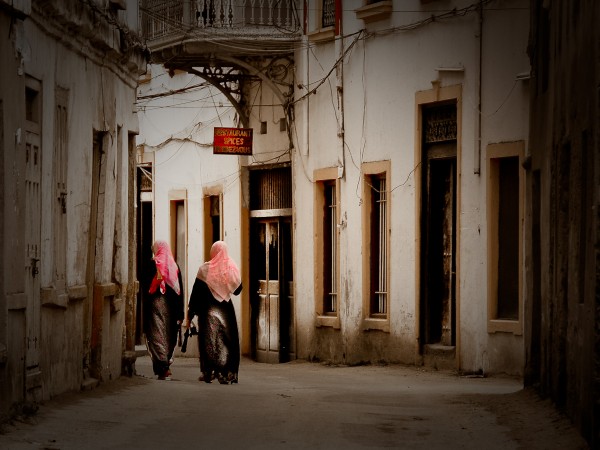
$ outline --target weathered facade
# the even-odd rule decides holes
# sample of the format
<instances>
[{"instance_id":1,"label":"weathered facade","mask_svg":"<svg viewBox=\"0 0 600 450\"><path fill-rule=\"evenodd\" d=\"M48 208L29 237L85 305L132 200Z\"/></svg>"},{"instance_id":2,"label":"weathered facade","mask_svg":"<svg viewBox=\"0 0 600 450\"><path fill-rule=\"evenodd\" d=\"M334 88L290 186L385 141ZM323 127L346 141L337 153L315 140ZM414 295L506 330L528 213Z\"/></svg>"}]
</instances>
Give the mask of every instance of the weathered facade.
<instances>
[{"instance_id":1,"label":"weathered facade","mask_svg":"<svg viewBox=\"0 0 600 450\"><path fill-rule=\"evenodd\" d=\"M174 256L181 270L184 284L184 296L188 300L200 264L209 258L207 253L213 241L227 236L232 257L240 262L239 217L240 190L238 158L234 155L213 155L213 127L236 127L235 110L218 90L198 77L182 72L170 74L160 65L148 65L148 69L141 79L137 103L140 131L137 140L138 184L138 258L140 271L138 278L144 287L145 265L151 261L151 244L158 239L169 242ZM142 311L148 297L147 290L140 289L138 296L138 322L136 338L138 344L144 344L141 319ZM198 357L196 339L190 339L185 355L192 357ZM241 317L240 302L236 301L237 314Z\"/></svg>"},{"instance_id":2,"label":"weathered facade","mask_svg":"<svg viewBox=\"0 0 600 450\"><path fill-rule=\"evenodd\" d=\"M296 291L305 301L296 303L296 322L299 326L298 345L312 357L349 363L387 361L420 364L469 372L523 374L524 291L522 262L524 194L524 173L521 164L528 153L528 90L529 62L526 55L529 17L527 1L355 2L334 3L334 20L326 24L318 1L308 3L305 49L295 52L296 72L294 112L298 139L294 154L295 206L295 243L317 239L314 246L296 245ZM313 217L299 211L313 211Z\"/></svg>"},{"instance_id":3,"label":"weathered facade","mask_svg":"<svg viewBox=\"0 0 600 450\"><path fill-rule=\"evenodd\" d=\"M538 387L541 394L552 399L559 408L567 413L593 448L600 447L600 299L599 291L600 125L600 5L594 0L576 2L564 1L547 2L536 0L531 2L532 17L530 54L532 70L531 95L531 157L527 161L527 226L526 267L527 271L526 336L526 384Z\"/></svg>"},{"instance_id":4,"label":"weathered facade","mask_svg":"<svg viewBox=\"0 0 600 450\"><path fill-rule=\"evenodd\" d=\"M136 1L97 0L23 1L1 0L0 5L0 66L0 212L0 254L2 270L0 281L0 417L4 419L22 409L66 391L75 390L120 376L123 356L128 349L133 351L131 305L135 300L134 203L135 137L138 127L134 106L137 79L145 64L144 53L136 34L138 10Z\"/></svg>"},{"instance_id":5,"label":"weathered facade","mask_svg":"<svg viewBox=\"0 0 600 450\"><path fill-rule=\"evenodd\" d=\"M199 160L196 171L213 175L208 183L202 175L203 199L210 197L209 186L219 196L222 216L228 223L225 237L240 258L247 289L237 304L244 351L260 361L278 362L297 357L351 364L382 361L421 364L470 372L524 374L524 242L525 172L522 165L529 154L528 135L529 61L526 53L529 23L529 2L521 0L459 1L343 2L310 0L269 5L218 2L172 3L146 2L151 13L144 20L153 61L175 74L178 70L194 74L218 87L236 109L238 126L254 129L253 156L239 156L235 184L217 176L228 165L217 157ZM208 249L211 221L197 217L186 227L200 231L201 241L187 244ZM166 197L153 207L165 211ZM155 223L166 221L155 214Z\"/></svg>"}]
</instances>

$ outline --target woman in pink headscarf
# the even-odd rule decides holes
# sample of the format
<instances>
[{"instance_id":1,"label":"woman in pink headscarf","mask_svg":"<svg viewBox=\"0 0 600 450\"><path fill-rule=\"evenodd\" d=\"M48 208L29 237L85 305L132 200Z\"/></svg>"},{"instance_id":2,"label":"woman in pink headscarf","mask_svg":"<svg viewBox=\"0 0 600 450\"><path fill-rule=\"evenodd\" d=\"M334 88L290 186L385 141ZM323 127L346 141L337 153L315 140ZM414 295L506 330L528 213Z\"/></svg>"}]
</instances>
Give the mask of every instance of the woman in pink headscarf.
<instances>
[{"instance_id":1,"label":"woman in pink headscarf","mask_svg":"<svg viewBox=\"0 0 600 450\"><path fill-rule=\"evenodd\" d=\"M221 384L237 383L240 358L239 336L235 311L231 298L232 295L238 295L242 289L240 272L237 265L228 255L227 245L222 241L217 241L212 245L210 255L211 259L200 266L192 291L189 303L188 318L192 319L196 314L199 319L198 339L200 358L201 380L210 383L215 376Z\"/></svg>"},{"instance_id":2,"label":"woman in pink headscarf","mask_svg":"<svg viewBox=\"0 0 600 450\"><path fill-rule=\"evenodd\" d=\"M180 270L173 257L169 246L166 242L158 240L152 246L154 265L154 272L148 291L151 295L149 303L145 304L143 308L144 316L144 329L148 350L152 360L154 373L161 379L168 379L171 374L170 367L177 339L177 333L184 314L183 284Z\"/></svg>"}]
</instances>

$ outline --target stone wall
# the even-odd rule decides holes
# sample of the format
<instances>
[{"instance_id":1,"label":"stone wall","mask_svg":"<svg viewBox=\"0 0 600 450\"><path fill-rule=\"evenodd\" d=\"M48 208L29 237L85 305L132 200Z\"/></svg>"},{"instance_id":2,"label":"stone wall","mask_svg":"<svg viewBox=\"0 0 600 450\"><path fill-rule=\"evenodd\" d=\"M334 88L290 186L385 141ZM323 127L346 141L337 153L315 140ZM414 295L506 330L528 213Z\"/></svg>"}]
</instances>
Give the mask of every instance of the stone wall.
<instances>
[{"instance_id":1,"label":"stone wall","mask_svg":"<svg viewBox=\"0 0 600 450\"><path fill-rule=\"evenodd\" d=\"M550 397L560 409L566 412L594 448L600 444L600 330L600 298L598 289L600 178L600 35L597 25L600 19L600 6L596 0L547 2L533 0L531 35L529 51L532 64L531 85L531 159L526 162L528 172L527 217L527 247L526 251L527 283L526 319L528 323L526 338L526 384L539 387L541 395Z\"/></svg>"},{"instance_id":2,"label":"stone wall","mask_svg":"<svg viewBox=\"0 0 600 450\"><path fill-rule=\"evenodd\" d=\"M0 0L0 21L5 32L0 40L0 144L2 159L0 163L1 250L0 317L0 421L66 391L76 390L121 376L123 354L135 345L128 338L132 320L126 312L135 302L135 234L133 205L129 200L133 186L134 136L139 130L134 107L138 76L145 68L144 50L137 37L137 2L99 2L91 0L21 1L23 8L8 7Z\"/></svg>"}]
</instances>

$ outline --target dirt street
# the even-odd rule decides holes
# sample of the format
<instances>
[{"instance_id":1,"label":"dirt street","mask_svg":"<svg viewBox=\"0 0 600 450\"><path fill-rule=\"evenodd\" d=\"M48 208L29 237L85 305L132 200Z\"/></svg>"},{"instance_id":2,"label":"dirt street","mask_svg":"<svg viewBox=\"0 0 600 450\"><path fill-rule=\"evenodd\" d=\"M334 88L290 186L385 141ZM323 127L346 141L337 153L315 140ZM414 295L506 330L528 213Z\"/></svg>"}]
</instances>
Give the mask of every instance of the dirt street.
<instances>
[{"instance_id":1,"label":"dirt street","mask_svg":"<svg viewBox=\"0 0 600 450\"><path fill-rule=\"evenodd\" d=\"M240 383L236 385L198 382L199 371L196 359L178 358L173 366L173 379L161 382L153 377L149 357L141 357L136 362L137 375L102 384L94 390L62 395L42 405L35 415L21 418L3 426L0 435L0 449L142 449L205 448L233 449L294 448L350 449L381 448L417 449L588 449L587 445L566 419L555 411L549 403L522 389L519 381L502 377L476 378L395 365L346 367L330 366L300 361L277 365L258 364L244 358L240 371Z\"/></svg>"}]
</instances>

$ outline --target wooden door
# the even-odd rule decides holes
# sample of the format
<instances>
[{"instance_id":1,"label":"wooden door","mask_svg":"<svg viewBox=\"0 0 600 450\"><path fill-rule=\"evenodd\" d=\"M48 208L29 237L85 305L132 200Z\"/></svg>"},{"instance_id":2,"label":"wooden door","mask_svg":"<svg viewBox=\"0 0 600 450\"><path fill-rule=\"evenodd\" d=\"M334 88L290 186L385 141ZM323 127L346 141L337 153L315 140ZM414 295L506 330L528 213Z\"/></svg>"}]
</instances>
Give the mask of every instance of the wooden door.
<instances>
[{"instance_id":1,"label":"wooden door","mask_svg":"<svg viewBox=\"0 0 600 450\"><path fill-rule=\"evenodd\" d=\"M291 291L292 276L291 257L291 229L289 221L277 218L255 220L252 227L252 239L254 243L252 253L252 317L253 353L258 362L276 363L287 361L293 352L293 313Z\"/></svg>"},{"instance_id":2,"label":"wooden door","mask_svg":"<svg viewBox=\"0 0 600 450\"><path fill-rule=\"evenodd\" d=\"M278 247L279 241L277 221L269 220L260 220L255 225L255 229L257 244L257 249L254 253L255 267L255 273L257 288L254 314L255 318L255 348L257 361L273 363L279 362L279 314L280 310L279 293L279 276Z\"/></svg>"},{"instance_id":3,"label":"wooden door","mask_svg":"<svg viewBox=\"0 0 600 450\"><path fill-rule=\"evenodd\" d=\"M39 130L37 126L30 126L28 121L28 131L26 132L25 149L25 251L24 265L25 271L26 316L25 320L26 326L25 383L25 396L27 400L36 401L39 388L41 388L41 373L39 368L41 323L40 318L41 311L40 302L40 277L39 272L41 253L41 194L40 190L41 172L41 154Z\"/></svg>"}]
</instances>

